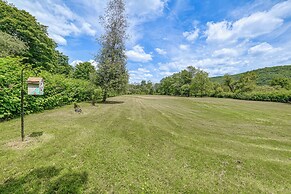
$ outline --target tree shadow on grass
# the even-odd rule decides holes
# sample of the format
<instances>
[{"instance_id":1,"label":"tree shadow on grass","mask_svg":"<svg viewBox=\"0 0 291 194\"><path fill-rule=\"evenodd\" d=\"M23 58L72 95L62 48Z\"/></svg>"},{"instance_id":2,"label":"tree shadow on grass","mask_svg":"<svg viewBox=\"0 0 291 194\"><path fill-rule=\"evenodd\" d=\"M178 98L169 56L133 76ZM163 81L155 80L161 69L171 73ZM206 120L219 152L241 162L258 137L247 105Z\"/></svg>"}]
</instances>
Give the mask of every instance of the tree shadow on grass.
<instances>
[{"instance_id":1,"label":"tree shadow on grass","mask_svg":"<svg viewBox=\"0 0 291 194\"><path fill-rule=\"evenodd\" d=\"M31 137L39 137L43 135L43 132L33 132L28 136Z\"/></svg>"},{"instance_id":2,"label":"tree shadow on grass","mask_svg":"<svg viewBox=\"0 0 291 194\"><path fill-rule=\"evenodd\" d=\"M0 194L17 193L32 193L30 194L39 193L81 193L83 186L87 183L88 179L88 174L85 172L79 173L73 172L65 173L61 175L60 174L62 170L55 167L40 167L42 168L35 169L30 172L26 175L18 178L17 179L11 178L7 180L2 184L0 184Z\"/></svg>"},{"instance_id":3,"label":"tree shadow on grass","mask_svg":"<svg viewBox=\"0 0 291 194\"><path fill-rule=\"evenodd\" d=\"M122 104L125 102L123 101L108 101L104 102L96 102L99 104Z\"/></svg>"}]
</instances>

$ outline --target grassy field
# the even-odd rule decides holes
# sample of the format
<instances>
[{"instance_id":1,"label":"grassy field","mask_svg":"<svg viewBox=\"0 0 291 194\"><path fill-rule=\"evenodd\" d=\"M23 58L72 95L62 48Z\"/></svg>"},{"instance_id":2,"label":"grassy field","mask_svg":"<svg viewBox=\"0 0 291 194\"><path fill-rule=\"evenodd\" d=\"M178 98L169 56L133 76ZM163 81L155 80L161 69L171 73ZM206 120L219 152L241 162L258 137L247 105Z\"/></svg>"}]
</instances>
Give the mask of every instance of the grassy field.
<instances>
[{"instance_id":1,"label":"grassy field","mask_svg":"<svg viewBox=\"0 0 291 194\"><path fill-rule=\"evenodd\" d=\"M203 98L188 98L153 96L122 96L114 98L107 104L99 104L94 107L87 103L80 103L83 110L82 114L74 113L72 105L38 114L26 116L26 142L20 143L20 119L11 120L0 124L0 193L110 193L114 192L121 193L291 193L291 105L277 103L242 101L227 99Z\"/></svg>"}]
</instances>

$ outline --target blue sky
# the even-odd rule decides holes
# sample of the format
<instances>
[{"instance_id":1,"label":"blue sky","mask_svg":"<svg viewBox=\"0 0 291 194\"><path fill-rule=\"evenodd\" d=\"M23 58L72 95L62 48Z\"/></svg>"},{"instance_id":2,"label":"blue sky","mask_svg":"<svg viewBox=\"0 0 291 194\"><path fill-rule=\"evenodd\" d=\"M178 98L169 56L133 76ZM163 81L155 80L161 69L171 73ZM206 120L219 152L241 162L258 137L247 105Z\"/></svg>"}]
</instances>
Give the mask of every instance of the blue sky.
<instances>
[{"instance_id":1,"label":"blue sky","mask_svg":"<svg viewBox=\"0 0 291 194\"><path fill-rule=\"evenodd\" d=\"M126 44L128 60L127 66L130 74L130 83L139 82L143 80L150 80L157 83L164 77L184 69L190 65L200 68L208 72L210 76L223 75L227 73L233 74L264 67L291 64L291 0L125 0L129 23L128 34L130 38ZM59 44L58 49L68 56L72 65L79 61L92 61L100 48L96 40L103 32L97 18L102 15L107 1L103 0L31 0L27 1L7 0L20 9L26 10L36 17L40 23L48 26L48 34Z\"/></svg>"}]
</instances>

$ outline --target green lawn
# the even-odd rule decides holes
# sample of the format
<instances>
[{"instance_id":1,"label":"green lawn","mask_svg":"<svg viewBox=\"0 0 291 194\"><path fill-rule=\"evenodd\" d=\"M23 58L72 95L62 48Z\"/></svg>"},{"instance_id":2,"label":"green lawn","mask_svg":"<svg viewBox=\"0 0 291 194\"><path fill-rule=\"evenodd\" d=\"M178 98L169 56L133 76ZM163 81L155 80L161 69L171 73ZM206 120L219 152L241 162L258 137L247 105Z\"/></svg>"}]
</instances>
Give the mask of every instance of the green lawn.
<instances>
[{"instance_id":1,"label":"green lawn","mask_svg":"<svg viewBox=\"0 0 291 194\"><path fill-rule=\"evenodd\" d=\"M0 193L109 193L113 192L122 193L291 193L291 105L287 104L208 98L188 98L153 96L122 96L109 99L111 103L98 105L94 107L87 103L80 103L83 110L82 114L74 113L72 105L38 114L29 115L25 117L25 132L27 136L24 143L20 143L20 119L16 119L6 122L0 123Z\"/></svg>"}]
</instances>

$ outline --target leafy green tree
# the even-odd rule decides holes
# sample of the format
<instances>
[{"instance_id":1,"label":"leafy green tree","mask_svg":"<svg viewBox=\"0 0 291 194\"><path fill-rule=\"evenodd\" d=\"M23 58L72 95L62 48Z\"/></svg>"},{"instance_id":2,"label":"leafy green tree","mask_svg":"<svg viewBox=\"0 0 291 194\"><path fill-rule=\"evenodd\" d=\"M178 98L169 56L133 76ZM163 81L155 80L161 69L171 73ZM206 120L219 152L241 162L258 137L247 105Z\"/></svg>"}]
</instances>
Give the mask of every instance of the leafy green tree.
<instances>
[{"instance_id":1,"label":"leafy green tree","mask_svg":"<svg viewBox=\"0 0 291 194\"><path fill-rule=\"evenodd\" d=\"M120 93L124 91L128 82L128 73L126 67L125 42L127 35L126 37L127 20L125 10L125 5L123 0L109 0L105 13L103 17L101 17L101 22L105 30L105 34L101 36L100 41L101 45L101 49L99 54L96 58L98 62L97 78L97 84L101 87L103 92L103 96L102 101L105 102L108 96L108 92L112 91L115 92Z\"/></svg>"},{"instance_id":2,"label":"leafy green tree","mask_svg":"<svg viewBox=\"0 0 291 194\"><path fill-rule=\"evenodd\" d=\"M151 95L155 94L154 93L153 83L149 80L146 85L147 90L147 94Z\"/></svg>"},{"instance_id":3,"label":"leafy green tree","mask_svg":"<svg viewBox=\"0 0 291 194\"><path fill-rule=\"evenodd\" d=\"M160 94L167 95L175 95L190 96L189 89L188 91L188 86L190 87L193 77L195 76L198 71L195 67L191 66L190 66L185 70L180 71L182 72L176 73L161 80L161 82L157 90L158 90Z\"/></svg>"},{"instance_id":4,"label":"leafy green tree","mask_svg":"<svg viewBox=\"0 0 291 194\"><path fill-rule=\"evenodd\" d=\"M181 94L182 96L186 96L189 97L190 95L190 85L188 84L186 84L182 86L181 89Z\"/></svg>"},{"instance_id":5,"label":"leafy green tree","mask_svg":"<svg viewBox=\"0 0 291 194\"><path fill-rule=\"evenodd\" d=\"M214 94L215 96L223 92L224 92L223 87L218 83L213 83Z\"/></svg>"},{"instance_id":6,"label":"leafy green tree","mask_svg":"<svg viewBox=\"0 0 291 194\"><path fill-rule=\"evenodd\" d=\"M171 87L173 80L172 82L172 77L168 76L170 77L167 77L163 78L160 82L159 89L158 89L160 94L165 95L171 95L171 88L169 87Z\"/></svg>"},{"instance_id":7,"label":"leafy green tree","mask_svg":"<svg viewBox=\"0 0 291 194\"><path fill-rule=\"evenodd\" d=\"M147 82L144 80L142 80L139 86L140 88L141 95L142 94L149 94L149 90Z\"/></svg>"},{"instance_id":8,"label":"leafy green tree","mask_svg":"<svg viewBox=\"0 0 291 194\"><path fill-rule=\"evenodd\" d=\"M192 93L196 96L205 96L209 94L212 87L212 82L209 80L208 73L202 70L198 70L195 76L192 80L191 87L191 93Z\"/></svg>"},{"instance_id":9,"label":"leafy green tree","mask_svg":"<svg viewBox=\"0 0 291 194\"><path fill-rule=\"evenodd\" d=\"M153 95L155 90L154 86L155 87L151 81L147 81L143 80L139 83L141 84L129 84L127 88L127 93L130 94L136 94Z\"/></svg>"},{"instance_id":10,"label":"leafy green tree","mask_svg":"<svg viewBox=\"0 0 291 194\"><path fill-rule=\"evenodd\" d=\"M96 73L95 67L89 62L83 62L85 63L80 63L76 65L75 70L73 74L73 77L77 79L91 80L90 79L90 75Z\"/></svg>"},{"instance_id":11,"label":"leafy green tree","mask_svg":"<svg viewBox=\"0 0 291 194\"><path fill-rule=\"evenodd\" d=\"M0 0L0 30L6 33L16 37L23 42L28 46L28 51L22 54L26 58L25 62L32 64L35 67L42 67L47 70L53 70L57 62L57 58L55 53L56 43L52 39L48 37L47 27L41 24L31 15L27 12L23 10L19 10L15 7L13 5L9 4L4 1Z\"/></svg>"},{"instance_id":12,"label":"leafy green tree","mask_svg":"<svg viewBox=\"0 0 291 194\"><path fill-rule=\"evenodd\" d=\"M225 74L224 77L224 85L226 85L232 93L233 92L235 91L235 82L232 77L228 74Z\"/></svg>"},{"instance_id":13,"label":"leafy green tree","mask_svg":"<svg viewBox=\"0 0 291 194\"><path fill-rule=\"evenodd\" d=\"M273 78L271 82L271 86L280 86L282 88L286 89L290 89L291 85L291 79L280 77L276 77L278 78Z\"/></svg>"},{"instance_id":14,"label":"leafy green tree","mask_svg":"<svg viewBox=\"0 0 291 194\"><path fill-rule=\"evenodd\" d=\"M67 75L67 77L72 77L73 71L74 70L72 66L70 65L68 61L69 61L69 60L68 56L67 56L60 52L56 50L56 54L57 62L58 66L57 67L54 71L54 73L63 74Z\"/></svg>"},{"instance_id":15,"label":"leafy green tree","mask_svg":"<svg viewBox=\"0 0 291 194\"><path fill-rule=\"evenodd\" d=\"M236 91L241 92L249 92L254 90L256 86L256 80L257 76L256 73L252 72L247 72L249 73L242 74L239 80L236 84Z\"/></svg>"},{"instance_id":16,"label":"leafy green tree","mask_svg":"<svg viewBox=\"0 0 291 194\"><path fill-rule=\"evenodd\" d=\"M17 37L13 36L10 35L4 32L0 31L0 49L1 47L0 53L0 57L15 56L21 56L28 48L25 43L18 39Z\"/></svg>"},{"instance_id":17,"label":"leafy green tree","mask_svg":"<svg viewBox=\"0 0 291 194\"><path fill-rule=\"evenodd\" d=\"M196 74L199 70L192 66L188 66L187 68L187 72L188 71L191 78L191 79L195 77ZM191 84L191 81L190 82Z\"/></svg>"}]
</instances>

